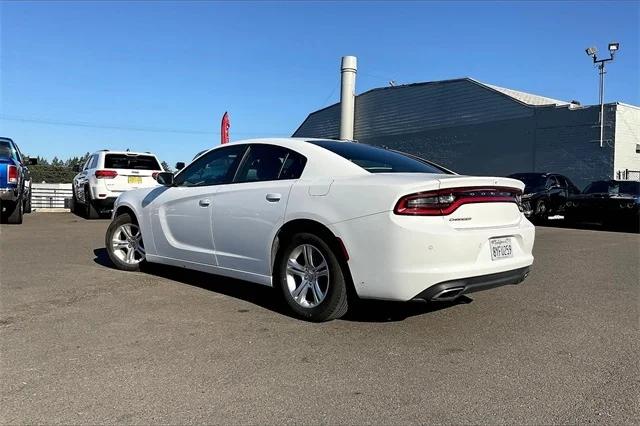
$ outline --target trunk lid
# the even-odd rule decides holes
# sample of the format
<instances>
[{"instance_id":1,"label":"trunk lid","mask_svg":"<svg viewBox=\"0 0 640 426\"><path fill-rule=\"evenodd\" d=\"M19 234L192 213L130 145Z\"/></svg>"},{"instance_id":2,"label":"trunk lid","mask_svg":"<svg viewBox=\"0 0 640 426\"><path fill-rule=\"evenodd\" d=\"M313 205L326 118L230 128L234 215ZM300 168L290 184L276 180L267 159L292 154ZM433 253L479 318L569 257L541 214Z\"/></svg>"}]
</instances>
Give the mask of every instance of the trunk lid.
<instances>
[{"instance_id":1,"label":"trunk lid","mask_svg":"<svg viewBox=\"0 0 640 426\"><path fill-rule=\"evenodd\" d=\"M499 177L478 177L451 175L439 176L439 186L440 190L465 188L469 190L456 196L459 198L468 197L468 202L461 205L450 214L443 216L443 220L450 226L455 229L496 228L516 226L522 219L522 213L516 203L511 201L495 201L491 199L502 193L499 189L504 188L518 189L521 193L525 184L515 179Z\"/></svg>"}]
</instances>

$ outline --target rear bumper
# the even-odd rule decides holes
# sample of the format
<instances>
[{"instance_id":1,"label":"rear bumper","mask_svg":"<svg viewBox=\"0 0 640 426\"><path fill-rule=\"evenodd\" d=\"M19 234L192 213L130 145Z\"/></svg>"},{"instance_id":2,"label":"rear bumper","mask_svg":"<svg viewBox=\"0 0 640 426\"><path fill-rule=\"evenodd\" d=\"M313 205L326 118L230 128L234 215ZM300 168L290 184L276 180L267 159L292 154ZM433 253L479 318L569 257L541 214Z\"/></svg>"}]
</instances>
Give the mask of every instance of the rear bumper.
<instances>
[{"instance_id":1,"label":"rear bumper","mask_svg":"<svg viewBox=\"0 0 640 426\"><path fill-rule=\"evenodd\" d=\"M0 188L0 200L7 201L17 201L19 197L18 190L15 188Z\"/></svg>"},{"instance_id":2,"label":"rear bumper","mask_svg":"<svg viewBox=\"0 0 640 426\"><path fill-rule=\"evenodd\" d=\"M95 208L102 213L105 213L110 212L113 208L115 201L117 197L110 197L106 198L96 199L92 200L93 203Z\"/></svg>"},{"instance_id":3,"label":"rear bumper","mask_svg":"<svg viewBox=\"0 0 640 426\"><path fill-rule=\"evenodd\" d=\"M491 285L471 278L498 276L516 283L534 261L532 253L535 236L535 227L523 217L511 226L471 229L454 229L441 217L395 217L387 212L331 225L333 233L342 239L350 258L348 264L355 290L359 297L385 300L408 301L432 287L445 283L469 280L463 287L481 287ZM513 254L511 258L491 260L490 239L511 237ZM512 281L511 274L516 274Z\"/></svg>"},{"instance_id":4,"label":"rear bumper","mask_svg":"<svg viewBox=\"0 0 640 426\"><path fill-rule=\"evenodd\" d=\"M472 293L506 285L513 285L518 284L524 281L530 272L530 267L525 267L509 271L454 280L444 282L431 286L414 297L414 299L420 299L428 301L451 301L464 294Z\"/></svg>"}]
</instances>

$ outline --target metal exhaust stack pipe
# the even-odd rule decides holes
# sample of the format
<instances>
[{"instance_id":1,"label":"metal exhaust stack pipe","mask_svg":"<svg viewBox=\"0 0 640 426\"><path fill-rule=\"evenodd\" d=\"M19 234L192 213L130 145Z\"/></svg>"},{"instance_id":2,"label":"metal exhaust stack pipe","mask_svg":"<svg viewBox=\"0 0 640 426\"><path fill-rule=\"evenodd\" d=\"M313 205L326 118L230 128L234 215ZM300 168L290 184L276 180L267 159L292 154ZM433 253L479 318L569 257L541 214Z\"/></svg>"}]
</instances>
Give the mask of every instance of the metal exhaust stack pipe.
<instances>
[{"instance_id":1,"label":"metal exhaust stack pipe","mask_svg":"<svg viewBox=\"0 0 640 426\"><path fill-rule=\"evenodd\" d=\"M343 56L341 64L341 113L339 138L343 140L354 140L354 121L355 99L355 81L357 69L357 58L354 56Z\"/></svg>"}]
</instances>

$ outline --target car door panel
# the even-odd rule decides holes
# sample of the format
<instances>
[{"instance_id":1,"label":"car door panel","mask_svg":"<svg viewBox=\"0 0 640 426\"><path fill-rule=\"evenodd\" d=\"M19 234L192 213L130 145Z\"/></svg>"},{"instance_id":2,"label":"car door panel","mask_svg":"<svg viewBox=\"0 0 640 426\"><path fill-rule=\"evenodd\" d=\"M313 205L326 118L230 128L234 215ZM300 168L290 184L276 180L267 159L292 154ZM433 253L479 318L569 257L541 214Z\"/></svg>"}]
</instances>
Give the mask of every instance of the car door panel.
<instances>
[{"instance_id":1,"label":"car door panel","mask_svg":"<svg viewBox=\"0 0 640 426\"><path fill-rule=\"evenodd\" d=\"M156 194L149 202L151 210L151 221L157 255L203 265L215 266L217 262L212 231L212 201L220 185L231 182L237 167L246 149L246 145L233 145L214 150L200 157L177 175L174 180L174 185Z\"/></svg>"},{"instance_id":2,"label":"car door panel","mask_svg":"<svg viewBox=\"0 0 640 426\"><path fill-rule=\"evenodd\" d=\"M262 275L271 275L271 245L278 229L283 225L286 207L293 180L281 181L253 182L229 184L220 186L214 196L213 203L213 233L219 267L227 268Z\"/></svg>"},{"instance_id":3,"label":"car door panel","mask_svg":"<svg viewBox=\"0 0 640 426\"><path fill-rule=\"evenodd\" d=\"M290 192L293 185L299 177L307 160L298 153L284 148L266 144L253 144L245 154L242 163L239 167L232 184L221 185L215 195L213 202L213 233L219 267L265 276L271 276L271 261L272 243L276 233L283 224Z\"/></svg>"},{"instance_id":4,"label":"car door panel","mask_svg":"<svg viewBox=\"0 0 640 426\"><path fill-rule=\"evenodd\" d=\"M182 260L207 265L216 265L215 250L212 234L211 223L211 205L201 205L201 200L211 199L216 190L216 186L208 186L204 187L176 187L168 188L154 199L150 204L150 219L156 251L158 256Z\"/></svg>"}]
</instances>

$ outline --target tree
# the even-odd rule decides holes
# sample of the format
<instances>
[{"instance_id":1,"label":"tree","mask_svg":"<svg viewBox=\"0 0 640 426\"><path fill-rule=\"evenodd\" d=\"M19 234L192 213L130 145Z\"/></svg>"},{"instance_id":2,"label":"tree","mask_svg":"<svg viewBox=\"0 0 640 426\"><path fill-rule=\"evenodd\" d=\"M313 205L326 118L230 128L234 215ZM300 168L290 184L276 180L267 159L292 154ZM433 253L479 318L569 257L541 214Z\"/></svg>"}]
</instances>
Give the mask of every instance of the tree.
<instances>
[{"instance_id":1,"label":"tree","mask_svg":"<svg viewBox=\"0 0 640 426\"><path fill-rule=\"evenodd\" d=\"M165 161L162 161L161 164L162 168L166 171L169 172L173 172L173 170L171 166Z\"/></svg>"}]
</instances>

